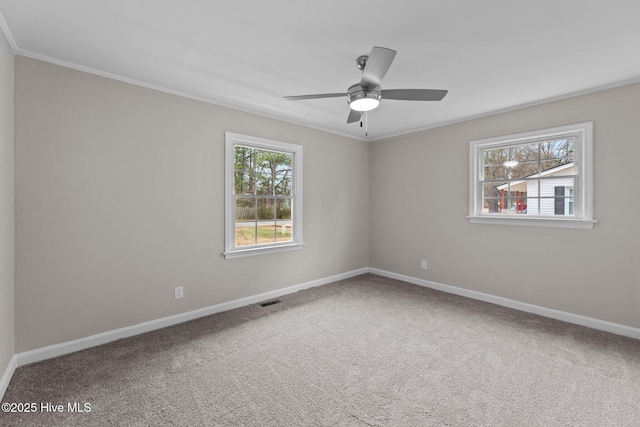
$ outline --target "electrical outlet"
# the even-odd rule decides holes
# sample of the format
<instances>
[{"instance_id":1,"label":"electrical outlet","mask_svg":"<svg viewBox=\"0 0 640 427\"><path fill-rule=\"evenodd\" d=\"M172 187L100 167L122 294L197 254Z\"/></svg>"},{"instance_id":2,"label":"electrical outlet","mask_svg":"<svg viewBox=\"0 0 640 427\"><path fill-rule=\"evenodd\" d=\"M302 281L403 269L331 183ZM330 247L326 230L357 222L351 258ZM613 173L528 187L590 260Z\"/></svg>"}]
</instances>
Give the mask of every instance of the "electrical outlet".
<instances>
[{"instance_id":1,"label":"electrical outlet","mask_svg":"<svg viewBox=\"0 0 640 427\"><path fill-rule=\"evenodd\" d=\"M426 260L422 260L421 263L421 268L425 270L427 269L427 262Z\"/></svg>"},{"instance_id":2,"label":"electrical outlet","mask_svg":"<svg viewBox=\"0 0 640 427\"><path fill-rule=\"evenodd\" d=\"M175 287L174 292L176 301L178 299L182 299L183 297L183 286L179 286L181 287Z\"/></svg>"}]
</instances>

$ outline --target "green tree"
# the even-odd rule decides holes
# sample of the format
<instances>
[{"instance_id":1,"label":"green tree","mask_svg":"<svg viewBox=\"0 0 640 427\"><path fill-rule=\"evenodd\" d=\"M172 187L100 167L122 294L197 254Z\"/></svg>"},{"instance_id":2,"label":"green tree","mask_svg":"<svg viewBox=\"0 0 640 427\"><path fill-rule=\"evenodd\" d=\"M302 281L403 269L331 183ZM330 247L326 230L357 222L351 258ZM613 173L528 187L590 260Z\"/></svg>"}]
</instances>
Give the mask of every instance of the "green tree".
<instances>
[{"instance_id":1,"label":"green tree","mask_svg":"<svg viewBox=\"0 0 640 427\"><path fill-rule=\"evenodd\" d=\"M248 197L238 198L236 202L236 218L255 218L260 219L291 218L290 201L280 199L276 196L290 196L292 192L292 154L251 148L236 145L234 156L234 192L238 195L247 195ZM255 197L249 196L274 196L273 198Z\"/></svg>"}]
</instances>

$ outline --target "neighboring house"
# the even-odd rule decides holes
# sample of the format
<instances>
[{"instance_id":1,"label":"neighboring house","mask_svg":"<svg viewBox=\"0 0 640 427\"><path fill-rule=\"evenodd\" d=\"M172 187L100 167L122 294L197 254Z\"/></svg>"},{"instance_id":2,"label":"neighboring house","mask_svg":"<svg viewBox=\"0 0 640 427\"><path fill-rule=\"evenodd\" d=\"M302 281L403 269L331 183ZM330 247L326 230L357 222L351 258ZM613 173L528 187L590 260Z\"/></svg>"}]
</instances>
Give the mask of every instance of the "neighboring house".
<instances>
[{"instance_id":1,"label":"neighboring house","mask_svg":"<svg viewBox=\"0 0 640 427\"><path fill-rule=\"evenodd\" d=\"M539 174L532 175L525 178L547 177L547 179L533 180L529 179L510 182L510 190L515 197L510 213L550 216L559 215L574 215L574 162L550 169ZM508 184L496 187L500 192L501 198L500 205L501 209L508 205L506 195Z\"/></svg>"}]
</instances>

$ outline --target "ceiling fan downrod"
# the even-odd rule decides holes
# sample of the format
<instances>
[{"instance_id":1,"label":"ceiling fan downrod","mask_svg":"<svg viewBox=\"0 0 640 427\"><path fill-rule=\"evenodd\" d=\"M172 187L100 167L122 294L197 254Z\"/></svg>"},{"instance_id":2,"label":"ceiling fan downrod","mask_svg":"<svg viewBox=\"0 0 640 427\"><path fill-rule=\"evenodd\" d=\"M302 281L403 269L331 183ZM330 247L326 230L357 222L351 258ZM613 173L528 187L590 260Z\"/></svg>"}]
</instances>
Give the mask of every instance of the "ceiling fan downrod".
<instances>
[{"instance_id":1,"label":"ceiling fan downrod","mask_svg":"<svg viewBox=\"0 0 640 427\"><path fill-rule=\"evenodd\" d=\"M357 67L359 70L363 71L366 65L367 60L369 57L369 55L362 55L358 57L356 61Z\"/></svg>"}]
</instances>

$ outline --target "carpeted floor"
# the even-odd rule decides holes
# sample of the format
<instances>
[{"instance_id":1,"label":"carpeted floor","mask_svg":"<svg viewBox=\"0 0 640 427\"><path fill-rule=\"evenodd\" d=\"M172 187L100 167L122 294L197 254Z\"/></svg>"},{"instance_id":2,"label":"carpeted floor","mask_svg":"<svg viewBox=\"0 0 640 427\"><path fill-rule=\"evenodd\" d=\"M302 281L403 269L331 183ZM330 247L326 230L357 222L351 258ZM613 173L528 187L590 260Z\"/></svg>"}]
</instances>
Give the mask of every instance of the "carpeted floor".
<instances>
[{"instance_id":1,"label":"carpeted floor","mask_svg":"<svg viewBox=\"0 0 640 427\"><path fill-rule=\"evenodd\" d=\"M266 307L248 306L17 369L3 401L38 404L37 413L0 414L0 426L13 426L469 426L640 426L640 341L601 332L368 274L279 298L282 303ZM67 405L77 403L89 403L91 412L70 413ZM41 403L64 406L62 414L41 412Z\"/></svg>"}]
</instances>

